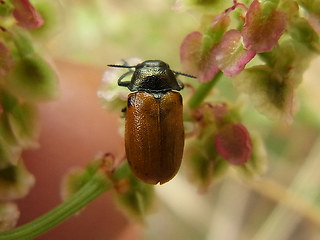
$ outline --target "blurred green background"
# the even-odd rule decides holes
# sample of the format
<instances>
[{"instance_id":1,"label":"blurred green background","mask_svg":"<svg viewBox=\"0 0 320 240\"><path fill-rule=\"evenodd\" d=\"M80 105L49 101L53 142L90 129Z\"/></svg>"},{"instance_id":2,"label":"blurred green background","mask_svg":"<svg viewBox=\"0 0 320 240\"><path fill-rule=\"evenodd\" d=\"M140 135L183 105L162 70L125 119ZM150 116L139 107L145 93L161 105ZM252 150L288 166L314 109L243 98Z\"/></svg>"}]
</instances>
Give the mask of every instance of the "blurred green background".
<instances>
[{"instance_id":1,"label":"blurred green background","mask_svg":"<svg viewBox=\"0 0 320 240\"><path fill-rule=\"evenodd\" d=\"M122 1L114 1L110 0L106 1L99 0L87 1L61 1L61 10L60 23L56 33L47 43L49 49L55 57L78 61L103 67L108 63L112 63L122 58L135 57L139 57L142 59L161 59L174 65L179 66L179 48L184 36L198 25L198 21L194 15L183 12L172 11L174 1L149 0L135 1L124 0Z\"/></svg>"}]
</instances>

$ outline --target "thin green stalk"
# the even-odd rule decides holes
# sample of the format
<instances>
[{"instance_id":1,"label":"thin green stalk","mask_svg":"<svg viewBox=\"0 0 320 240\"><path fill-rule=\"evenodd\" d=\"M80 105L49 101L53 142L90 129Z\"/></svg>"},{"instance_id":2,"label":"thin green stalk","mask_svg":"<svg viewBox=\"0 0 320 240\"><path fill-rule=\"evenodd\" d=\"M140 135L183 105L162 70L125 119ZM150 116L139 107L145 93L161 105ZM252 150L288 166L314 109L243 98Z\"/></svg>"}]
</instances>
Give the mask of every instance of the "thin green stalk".
<instances>
[{"instance_id":1,"label":"thin green stalk","mask_svg":"<svg viewBox=\"0 0 320 240\"><path fill-rule=\"evenodd\" d=\"M80 210L90 202L106 191L112 187L112 184L104 174L98 171L81 189L70 198L57 207L46 214L38 218L33 221L14 229L6 231L0 233L0 240L23 240L32 239L49 230L62 222L72 215Z\"/></svg>"},{"instance_id":2,"label":"thin green stalk","mask_svg":"<svg viewBox=\"0 0 320 240\"><path fill-rule=\"evenodd\" d=\"M200 105L207 96L218 81L222 75L222 73L220 70L214 77L212 80L206 83L202 83L196 90L192 97L190 99L189 103L189 107L192 109L199 107Z\"/></svg>"}]
</instances>

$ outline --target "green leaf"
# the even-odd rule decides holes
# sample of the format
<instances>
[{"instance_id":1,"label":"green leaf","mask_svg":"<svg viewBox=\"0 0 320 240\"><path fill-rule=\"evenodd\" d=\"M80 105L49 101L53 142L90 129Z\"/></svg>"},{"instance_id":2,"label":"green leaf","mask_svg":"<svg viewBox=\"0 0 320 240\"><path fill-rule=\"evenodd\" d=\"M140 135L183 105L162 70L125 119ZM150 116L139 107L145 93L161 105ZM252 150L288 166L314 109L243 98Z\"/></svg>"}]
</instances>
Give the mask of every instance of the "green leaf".
<instances>
[{"instance_id":1,"label":"green leaf","mask_svg":"<svg viewBox=\"0 0 320 240\"><path fill-rule=\"evenodd\" d=\"M16 204L9 202L0 202L0 231L9 230L7 229L12 229L16 224L20 215L19 209L18 208Z\"/></svg>"},{"instance_id":2,"label":"green leaf","mask_svg":"<svg viewBox=\"0 0 320 240\"><path fill-rule=\"evenodd\" d=\"M34 54L34 49L31 37L27 31L21 28L16 27L12 29L12 32L11 36L16 48L15 54L13 54L17 56L24 57L33 54Z\"/></svg>"},{"instance_id":3,"label":"green leaf","mask_svg":"<svg viewBox=\"0 0 320 240\"><path fill-rule=\"evenodd\" d=\"M279 0L261 0L261 8L262 12L261 12L264 18L266 18L270 17L270 16L277 7L279 3Z\"/></svg>"},{"instance_id":4,"label":"green leaf","mask_svg":"<svg viewBox=\"0 0 320 240\"><path fill-rule=\"evenodd\" d=\"M37 121L36 110L33 104L26 102L20 104L16 98L5 90L0 91L0 103L3 109L3 112L0 116L0 134L4 141L6 141L9 145L14 146L19 146L25 148L29 147L33 147L37 145L36 140L38 133L38 126Z\"/></svg>"},{"instance_id":5,"label":"green leaf","mask_svg":"<svg viewBox=\"0 0 320 240\"><path fill-rule=\"evenodd\" d=\"M20 160L17 166L11 165L7 166L7 167L0 170L0 198L2 199L11 200L21 198L25 196L28 193L30 189L34 184L35 180L34 178L25 167L22 160Z\"/></svg>"},{"instance_id":6,"label":"green leaf","mask_svg":"<svg viewBox=\"0 0 320 240\"><path fill-rule=\"evenodd\" d=\"M252 145L253 145L251 157L249 159L247 163L241 166L235 167L240 173L241 174L247 178L251 179L262 175L266 169L267 159L267 155L263 142L261 138L257 133L252 133L251 131L251 135Z\"/></svg>"},{"instance_id":7,"label":"green leaf","mask_svg":"<svg viewBox=\"0 0 320 240\"><path fill-rule=\"evenodd\" d=\"M213 46L219 44L225 33L230 23L230 19L229 15L223 13L215 17L209 16L204 16L202 22L202 27L201 25L203 35L202 42L202 47L201 54L204 55L208 53Z\"/></svg>"},{"instance_id":8,"label":"green leaf","mask_svg":"<svg viewBox=\"0 0 320 240\"><path fill-rule=\"evenodd\" d=\"M282 120L286 122L292 122L292 115L294 110L293 93L294 88L293 83L290 79L285 78L276 72L272 69L264 65L259 65L247 69L243 71L235 78L233 82L238 89L239 90L248 94L258 111L259 111L271 119L275 119Z\"/></svg>"},{"instance_id":9,"label":"green leaf","mask_svg":"<svg viewBox=\"0 0 320 240\"><path fill-rule=\"evenodd\" d=\"M290 23L287 29L288 32L292 38L293 39L303 44L307 47L312 51L316 51L319 53L320 51L320 47L319 36L317 33L309 23L306 19L300 17L298 18L294 18Z\"/></svg>"},{"instance_id":10,"label":"green leaf","mask_svg":"<svg viewBox=\"0 0 320 240\"><path fill-rule=\"evenodd\" d=\"M18 99L11 94L7 91L3 89L0 89L0 101L2 110L5 112L11 111L18 103Z\"/></svg>"},{"instance_id":11,"label":"green leaf","mask_svg":"<svg viewBox=\"0 0 320 240\"><path fill-rule=\"evenodd\" d=\"M12 5L10 0L2 0L0 4L0 16L6 17L7 16L11 14L13 10L13 5Z\"/></svg>"},{"instance_id":12,"label":"green leaf","mask_svg":"<svg viewBox=\"0 0 320 240\"><path fill-rule=\"evenodd\" d=\"M152 207L154 196L154 189L153 185L147 184L141 181L134 176L131 171L127 162L121 165L117 171L117 175L115 176L118 181L118 188L121 188L115 194L115 199L119 205L122 210L132 218L143 222L145 216Z\"/></svg>"},{"instance_id":13,"label":"green leaf","mask_svg":"<svg viewBox=\"0 0 320 240\"><path fill-rule=\"evenodd\" d=\"M320 1L318 0L297 0L298 3L305 9L310 13L313 13L319 16L320 14Z\"/></svg>"},{"instance_id":14,"label":"green leaf","mask_svg":"<svg viewBox=\"0 0 320 240\"><path fill-rule=\"evenodd\" d=\"M20 146L13 146L7 143L1 135L0 136L0 169L6 168L7 167L11 164L17 164L17 163L20 158L21 153L22 149Z\"/></svg>"},{"instance_id":15,"label":"green leaf","mask_svg":"<svg viewBox=\"0 0 320 240\"><path fill-rule=\"evenodd\" d=\"M285 78L291 79L295 87L296 86L301 83L304 71L307 69L311 60L315 54L307 47L301 43L294 41L290 40L286 40L279 45L275 46L272 51L259 54L259 57L274 71L278 73Z\"/></svg>"},{"instance_id":16,"label":"green leaf","mask_svg":"<svg viewBox=\"0 0 320 240\"><path fill-rule=\"evenodd\" d=\"M206 191L212 182L216 181L222 177L226 172L229 166L228 162L223 159L218 153L214 145L214 133L216 132L216 128L211 124L203 130L203 134L194 139L188 141L186 145L186 151L184 155L186 160L186 163L188 174L198 187L202 191Z\"/></svg>"},{"instance_id":17,"label":"green leaf","mask_svg":"<svg viewBox=\"0 0 320 240\"><path fill-rule=\"evenodd\" d=\"M33 147L37 146L37 139L39 131L38 126L36 115L36 111L33 105L26 103L16 106L9 115L8 113L8 118L11 129L20 146L24 148Z\"/></svg>"},{"instance_id":18,"label":"green leaf","mask_svg":"<svg viewBox=\"0 0 320 240\"><path fill-rule=\"evenodd\" d=\"M296 1L288 0L284 0L286 1L281 1L278 8L280 11L284 12L288 21L288 23L290 23L292 19L299 16L299 6L297 2Z\"/></svg>"},{"instance_id":19,"label":"green leaf","mask_svg":"<svg viewBox=\"0 0 320 240\"><path fill-rule=\"evenodd\" d=\"M101 163L100 161L92 161L94 162L88 164L85 169L81 169L81 168L71 170L65 177L63 181L62 188L62 196L64 200L68 199L81 189L96 173Z\"/></svg>"},{"instance_id":20,"label":"green leaf","mask_svg":"<svg viewBox=\"0 0 320 240\"><path fill-rule=\"evenodd\" d=\"M13 69L8 76L7 81L10 91L16 95L24 98L28 100L33 101L48 100L57 97L57 80L56 76L54 72L48 64L39 56L33 54L16 60Z\"/></svg>"}]
</instances>

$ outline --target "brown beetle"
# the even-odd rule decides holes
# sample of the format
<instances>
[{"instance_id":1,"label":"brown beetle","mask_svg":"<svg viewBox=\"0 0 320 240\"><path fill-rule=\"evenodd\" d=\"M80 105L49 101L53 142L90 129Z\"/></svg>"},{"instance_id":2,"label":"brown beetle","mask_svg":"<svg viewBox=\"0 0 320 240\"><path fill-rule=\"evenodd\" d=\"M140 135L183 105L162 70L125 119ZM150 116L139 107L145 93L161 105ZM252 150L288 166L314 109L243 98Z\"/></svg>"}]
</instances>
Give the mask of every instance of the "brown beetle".
<instances>
[{"instance_id":1,"label":"brown beetle","mask_svg":"<svg viewBox=\"0 0 320 240\"><path fill-rule=\"evenodd\" d=\"M147 60L135 66L117 65L107 65L113 67L134 68L135 70L130 70L121 76L118 81L118 85L126 87L132 92L128 97L126 111L125 138L125 146L127 159L132 171L138 178L147 183L154 184L158 183L162 184L172 179L176 174L180 167L183 154L184 144L184 130L182 114L183 112L182 96L177 92L184 88L183 83L175 78L177 75L192 76L177 72L171 70L168 64L159 60ZM122 81L127 75L133 73L131 81Z\"/></svg>"}]
</instances>

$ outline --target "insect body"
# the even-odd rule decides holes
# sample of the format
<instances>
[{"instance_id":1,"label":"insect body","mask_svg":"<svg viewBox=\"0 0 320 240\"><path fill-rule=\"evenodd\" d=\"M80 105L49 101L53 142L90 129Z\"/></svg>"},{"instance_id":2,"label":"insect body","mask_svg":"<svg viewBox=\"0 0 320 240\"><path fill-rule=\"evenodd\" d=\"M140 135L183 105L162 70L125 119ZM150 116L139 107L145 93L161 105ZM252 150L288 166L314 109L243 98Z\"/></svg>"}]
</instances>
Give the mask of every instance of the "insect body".
<instances>
[{"instance_id":1,"label":"insect body","mask_svg":"<svg viewBox=\"0 0 320 240\"><path fill-rule=\"evenodd\" d=\"M135 68L135 71L130 70L119 78L117 85L127 87L132 93L128 95L126 111L125 136L125 146L127 159L132 171L138 178L147 183L154 184L167 182L175 176L180 167L183 154L184 142L184 130L182 114L183 110L182 97L178 92L184 87L183 83L176 79L177 75L191 76L173 71L170 68L165 62L157 60L147 60L135 66L117 65L107 65L113 67ZM123 81L124 77L132 73L131 81Z\"/></svg>"}]
</instances>

